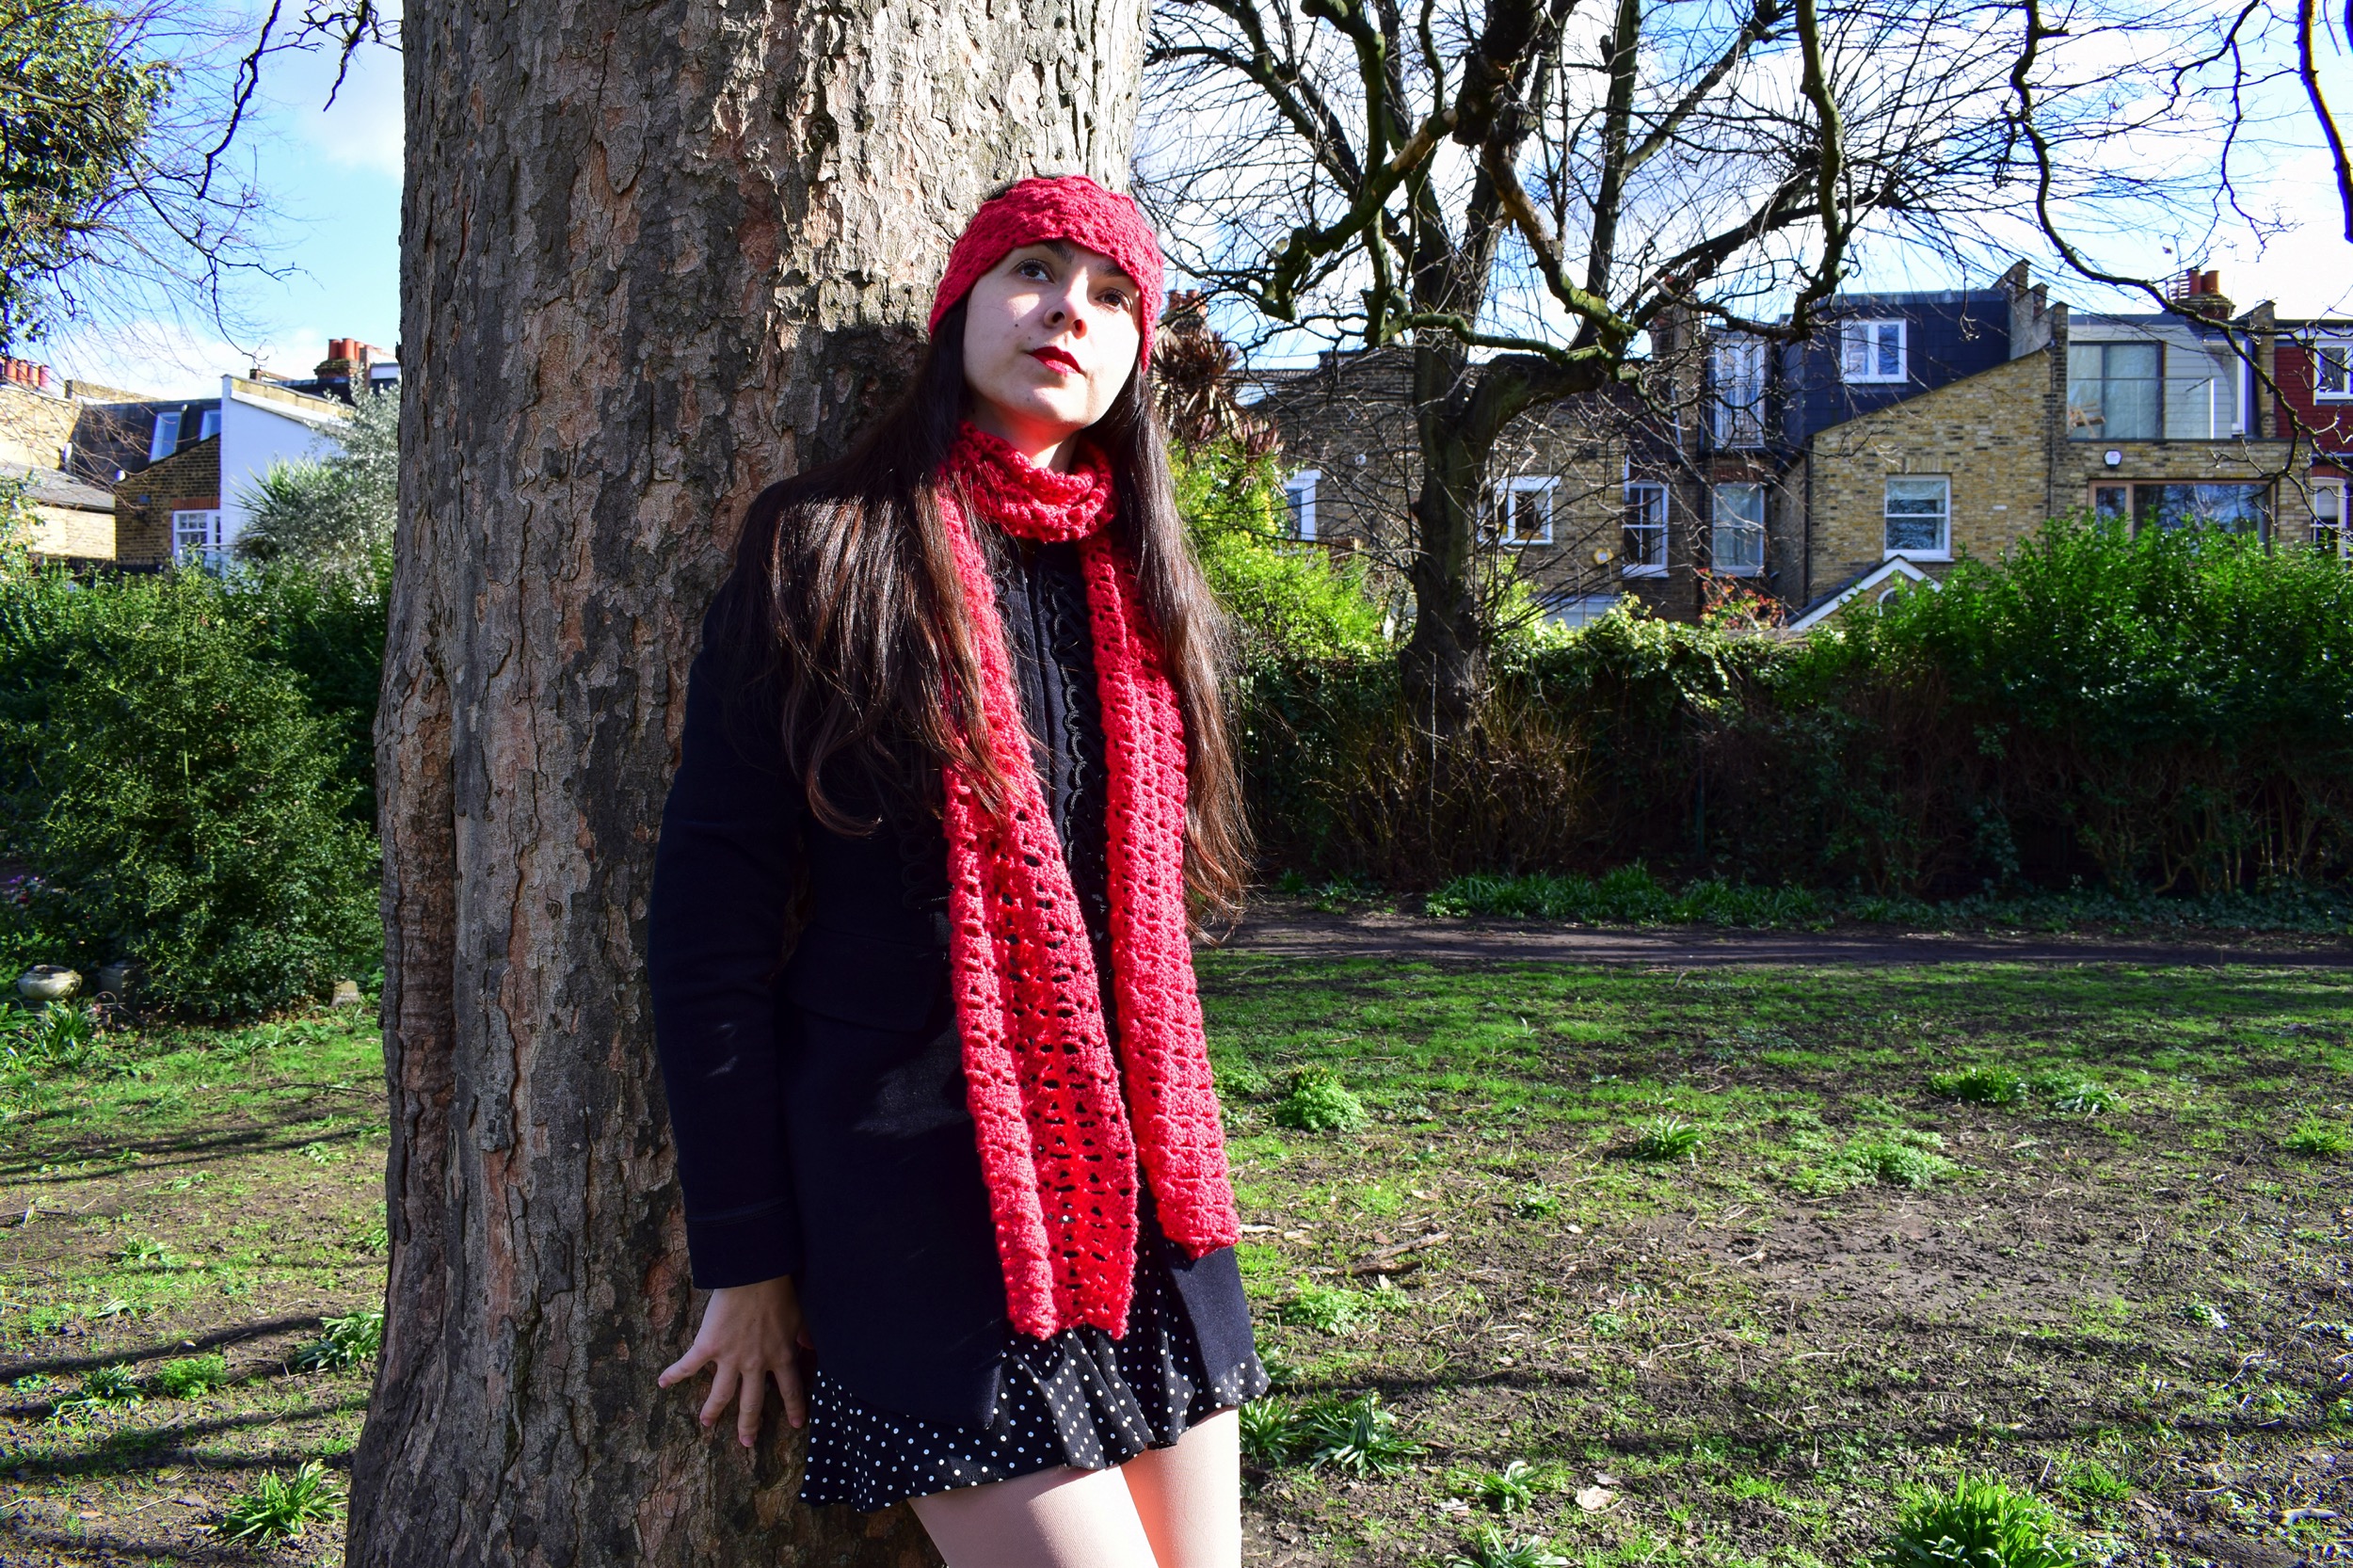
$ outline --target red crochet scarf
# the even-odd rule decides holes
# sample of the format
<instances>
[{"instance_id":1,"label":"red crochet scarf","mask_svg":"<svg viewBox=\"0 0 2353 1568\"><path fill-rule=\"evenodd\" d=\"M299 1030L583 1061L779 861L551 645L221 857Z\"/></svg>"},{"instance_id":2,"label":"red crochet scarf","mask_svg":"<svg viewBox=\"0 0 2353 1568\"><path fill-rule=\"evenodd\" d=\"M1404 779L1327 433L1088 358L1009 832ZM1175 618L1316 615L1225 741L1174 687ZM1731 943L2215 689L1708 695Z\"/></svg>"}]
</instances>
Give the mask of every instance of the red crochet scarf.
<instances>
[{"instance_id":1,"label":"red crochet scarf","mask_svg":"<svg viewBox=\"0 0 2353 1568\"><path fill-rule=\"evenodd\" d=\"M1038 1338L1080 1322L1125 1335L1137 1240L1137 1168L1150 1183L1161 1228L1193 1257L1236 1241L1238 1227L1190 954L1182 859L1187 760L1181 715L1129 565L1111 543L1112 476L1096 465L1064 475L1037 468L1005 443L967 424L952 454L940 500L982 667L988 754L1012 789L1004 817L991 814L964 769L945 769L952 959L968 1088L1014 1327ZM1043 542L1077 541L1086 583L1105 739L1111 946L1117 1046L1115 1063L1085 922L1036 772L1012 679L993 584L966 509L1009 535Z\"/></svg>"}]
</instances>

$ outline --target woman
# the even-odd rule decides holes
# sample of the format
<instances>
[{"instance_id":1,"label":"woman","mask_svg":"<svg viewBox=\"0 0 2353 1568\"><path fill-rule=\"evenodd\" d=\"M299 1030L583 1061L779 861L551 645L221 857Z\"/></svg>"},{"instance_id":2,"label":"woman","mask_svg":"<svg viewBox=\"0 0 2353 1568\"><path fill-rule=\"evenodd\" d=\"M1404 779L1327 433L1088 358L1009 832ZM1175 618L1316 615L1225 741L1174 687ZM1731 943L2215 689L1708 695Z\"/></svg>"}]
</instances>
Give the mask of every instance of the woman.
<instances>
[{"instance_id":1,"label":"woman","mask_svg":"<svg viewBox=\"0 0 2353 1568\"><path fill-rule=\"evenodd\" d=\"M1231 1568L1240 1559L1238 1404L1265 1389L1232 1250L1238 1229L1187 946L1189 903L1226 904L1241 886L1244 837L1219 692L1223 626L1186 547L1145 377L1163 264L1135 204L1077 176L1022 182L984 204L952 253L915 390L844 458L763 491L748 512L734 569L709 612L656 859L648 963L696 1284L712 1290L694 1346L660 1378L665 1387L710 1368L706 1427L735 1403L738 1440L751 1444L772 1382L792 1424L810 1427L804 1500L875 1510L907 1498L952 1568Z\"/></svg>"}]
</instances>

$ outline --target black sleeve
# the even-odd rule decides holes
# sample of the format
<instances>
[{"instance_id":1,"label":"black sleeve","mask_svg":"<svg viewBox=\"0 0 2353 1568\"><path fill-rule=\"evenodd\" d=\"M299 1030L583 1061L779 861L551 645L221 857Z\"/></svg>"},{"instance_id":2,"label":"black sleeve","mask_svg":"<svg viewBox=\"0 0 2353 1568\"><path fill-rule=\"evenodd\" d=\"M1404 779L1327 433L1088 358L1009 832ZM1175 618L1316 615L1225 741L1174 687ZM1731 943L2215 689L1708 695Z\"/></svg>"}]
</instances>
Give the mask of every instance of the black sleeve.
<instances>
[{"instance_id":1,"label":"black sleeve","mask_svg":"<svg viewBox=\"0 0 2353 1568\"><path fill-rule=\"evenodd\" d=\"M745 698L743 680L714 644L715 607L690 673L680 762L664 809L651 885L647 961L657 1043L684 1200L693 1281L699 1288L741 1285L802 1272L802 1238L787 1152L775 985L802 847L803 794L784 765L773 703Z\"/></svg>"}]
</instances>

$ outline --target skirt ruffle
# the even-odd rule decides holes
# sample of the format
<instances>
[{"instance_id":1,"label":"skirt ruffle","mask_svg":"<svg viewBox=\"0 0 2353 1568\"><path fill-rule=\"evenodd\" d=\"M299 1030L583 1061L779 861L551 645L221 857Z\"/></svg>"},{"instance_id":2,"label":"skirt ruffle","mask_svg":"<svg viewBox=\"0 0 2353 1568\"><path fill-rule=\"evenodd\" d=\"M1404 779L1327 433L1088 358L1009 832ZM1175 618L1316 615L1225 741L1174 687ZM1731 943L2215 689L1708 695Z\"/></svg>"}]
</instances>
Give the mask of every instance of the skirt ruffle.
<instances>
[{"instance_id":1,"label":"skirt ruffle","mask_svg":"<svg viewBox=\"0 0 2353 1568\"><path fill-rule=\"evenodd\" d=\"M1159 1256L1157 1227L1145 1221L1127 1335L1116 1340L1092 1325L1080 1325L1040 1339L1009 1332L996 1416L988 1426L940 1426L866 1405L819 1368L810 1394L808 1459L799 1495L804 1503L876 1511L911 1497L1002 1480L1057 1466L1099 1469L1120 1464L1149 1448L1172 1447L1191 1425L1266 1392L1268 1377L1254 1352L1240 1366L1207 1368L1186 1308Z\"/></svg>"}]
</instances>

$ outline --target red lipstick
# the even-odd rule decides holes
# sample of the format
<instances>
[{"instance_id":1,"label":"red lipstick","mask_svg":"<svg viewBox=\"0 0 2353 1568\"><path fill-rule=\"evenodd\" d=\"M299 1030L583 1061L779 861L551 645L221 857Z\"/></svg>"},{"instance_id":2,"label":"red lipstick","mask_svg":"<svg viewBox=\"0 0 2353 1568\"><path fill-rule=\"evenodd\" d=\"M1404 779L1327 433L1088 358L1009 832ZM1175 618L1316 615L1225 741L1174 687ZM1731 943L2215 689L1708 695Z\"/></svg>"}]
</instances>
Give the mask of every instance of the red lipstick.
<instances>
[{"instance_id":1,"label":"red lipstick","mask_svg":"<svg viewBox=\"0 0 2353 1568\"><path fill-rule=\"evenodd\" d=\"M1044 363L1070 374L1078 374L1081 368L1074 357L1065 351L1056 347L1048 346L1031 351L1031 356Z\"/></svg>"}]
</instances>

